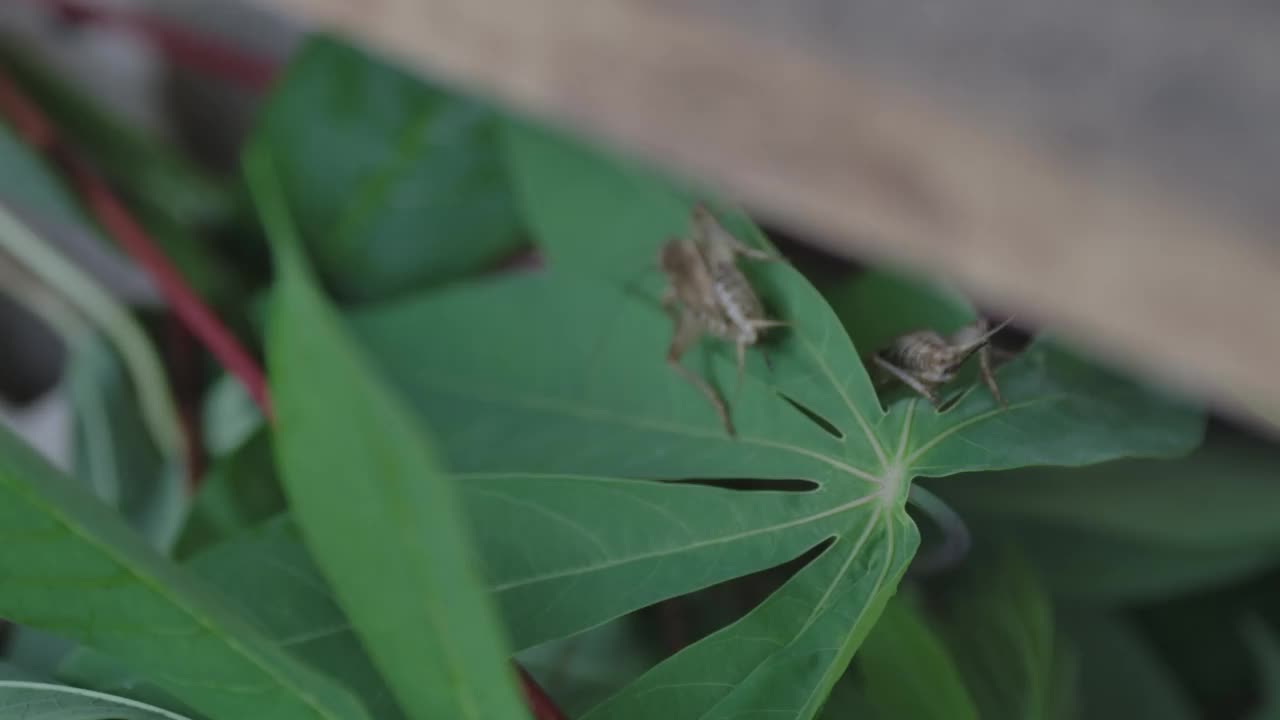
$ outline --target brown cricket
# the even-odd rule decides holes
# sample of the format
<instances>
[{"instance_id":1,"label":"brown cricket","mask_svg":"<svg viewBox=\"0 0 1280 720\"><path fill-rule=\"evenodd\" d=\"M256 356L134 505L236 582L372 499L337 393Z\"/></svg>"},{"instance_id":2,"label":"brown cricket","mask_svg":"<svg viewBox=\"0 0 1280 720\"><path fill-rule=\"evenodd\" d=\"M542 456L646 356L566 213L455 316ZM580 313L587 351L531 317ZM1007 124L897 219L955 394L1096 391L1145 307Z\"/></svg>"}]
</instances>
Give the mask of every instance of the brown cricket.
<instances>
[{"instance_id":1,"label":"brown cricket","mask_svg":"<svg viewBox=\"0 0 1280 720\"><path fill-rule=\"evenodd\" d=\"M981 378L1001 407L1006 406L993 374L990 342L992 337L1007 324L1009 320L988 331L986 319L979 319L947 337L931 330L922 330L904 334L872 356L874 363L884 372L913 389L937 407L941 404L935 392L936 388L953 380L962 366L976 353L979 358Z\"/></svg>"},{"instance_id":2,"label":"brown cricket","mask_svg":"<svg viewBox=\"0 0 1280 720\"><path fill-rule=\"evenodd\" d=\"M718 414L729 435L735 434L725 403L711 385L679 363L682 356L704 333L736 344L738 383L742 381L746 348L759 342L765 329L786 324L766 317L762 304L754 289L735 263L740 256L757 260L778 261L782 258L762 250L748 247L726 230L703 205L693 207L690 237L672 238L663 243L658 262L669 281L661 303L673 321L675 328L666 361L705 395Z\"/></svg>"}]
</instances>

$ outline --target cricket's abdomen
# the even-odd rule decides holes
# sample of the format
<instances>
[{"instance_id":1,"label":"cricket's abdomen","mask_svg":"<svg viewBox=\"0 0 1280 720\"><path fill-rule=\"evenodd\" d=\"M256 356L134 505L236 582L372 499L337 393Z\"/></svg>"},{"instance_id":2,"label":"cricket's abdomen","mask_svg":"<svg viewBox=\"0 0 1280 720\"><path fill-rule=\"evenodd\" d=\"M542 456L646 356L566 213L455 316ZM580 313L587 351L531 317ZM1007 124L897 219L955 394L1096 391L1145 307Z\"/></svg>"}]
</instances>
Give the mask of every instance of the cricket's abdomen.
<instances>
[{"instance_id":1,"label":"cricket's abdomen","mask_svg":"<svg viewBox=\"0 0 1280 720\"><path fill-rule=\"evenodd\" d=\"M756 322L764 319L763 306L746 279L736 267L717 267L713 271L713 287L718 303L721 307L727 327L725 333L714 333L730 340L754 344L757 338Z\"/></svg>"},{"instance_id":2,"label":"cricket's abdomen","mask_svg":"<svg viewBox=\"0 0 1280 720\"><path fill-rule=\"evenodd\" d=\"M931 382L941 382L947 380L953 354L952 349L943 338L933 331L920 331L900 337L881 353L882 357L891 364Z\"/></svg>"}]
</instances>

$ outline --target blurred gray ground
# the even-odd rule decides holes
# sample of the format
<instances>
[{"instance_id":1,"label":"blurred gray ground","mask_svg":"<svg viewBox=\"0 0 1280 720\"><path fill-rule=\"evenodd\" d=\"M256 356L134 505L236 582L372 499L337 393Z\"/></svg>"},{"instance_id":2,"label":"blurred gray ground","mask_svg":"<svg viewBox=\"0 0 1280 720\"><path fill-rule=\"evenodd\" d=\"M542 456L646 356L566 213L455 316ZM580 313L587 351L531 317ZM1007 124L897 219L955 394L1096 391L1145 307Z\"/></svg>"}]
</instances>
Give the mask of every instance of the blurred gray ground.
<instances>
[{"instance_id":1,"label":"blurred gray ground","mask_svg":"<svg viewBox=\"0 0 1280 720\"><path fill-rule=\"evenodd\" d=\"M1172 189L1219 204L1268 228L1280 225L1280 3L1263 0L1070 0L786 0L645 0L687 10L691 7L830 55L939 98L956 107L967 107L980 117L1057 149L1067 161L1087 171L1116 167L1155 177Z\"/></svg>"}]
</instances>

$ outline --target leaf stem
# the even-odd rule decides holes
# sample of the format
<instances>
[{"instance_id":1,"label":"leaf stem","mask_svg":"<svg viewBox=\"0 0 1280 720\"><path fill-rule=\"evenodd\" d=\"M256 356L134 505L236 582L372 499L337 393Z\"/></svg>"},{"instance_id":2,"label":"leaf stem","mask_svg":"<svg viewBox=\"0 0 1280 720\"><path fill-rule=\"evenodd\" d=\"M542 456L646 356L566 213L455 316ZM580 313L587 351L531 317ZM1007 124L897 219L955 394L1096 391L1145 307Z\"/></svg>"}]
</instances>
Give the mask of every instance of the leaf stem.
<instances>
[{"instance_id":1,"label":"leaf stem","mask_svg":"<svg viewBox=\"0 0 1280 720\"><path fill-rule=\"evenodd\" d=\"M943 534L943 542L928 553L919 553L912 565L912 572L921 575L928 575L947 570L957 564L968 552L972 544L971 535L965 522L946 502L918 484L913 484L909 490L908 502L930 518Z\"/></svg>"}]
</instances>

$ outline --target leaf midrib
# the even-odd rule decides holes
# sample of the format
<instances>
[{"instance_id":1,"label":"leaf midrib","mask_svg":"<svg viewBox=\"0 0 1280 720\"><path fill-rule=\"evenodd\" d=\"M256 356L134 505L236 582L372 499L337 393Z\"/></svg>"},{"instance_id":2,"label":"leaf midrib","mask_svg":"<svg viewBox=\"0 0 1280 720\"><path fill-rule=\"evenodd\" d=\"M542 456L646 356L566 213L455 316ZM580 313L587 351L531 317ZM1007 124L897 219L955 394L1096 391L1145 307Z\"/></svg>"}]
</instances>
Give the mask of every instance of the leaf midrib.
<instances>
[{"instance_id":1,"label":"leaf midrib","mask_svg":"<svg viewBox=\"0 0 1280 720\"><path fill-rule=\"evenodd\" d=\"M490 587L493 592L501 593L509 590L552 580L567 578L608 569L646 560L660 558L748 538L803 525L852 510L881 498L881 493L872 493L817 513L778 524L711 539L699 541L671 549L638 554L622 559L578 567L570 570L547 573L497 585Z\"/></svg>"}]
</instances>

